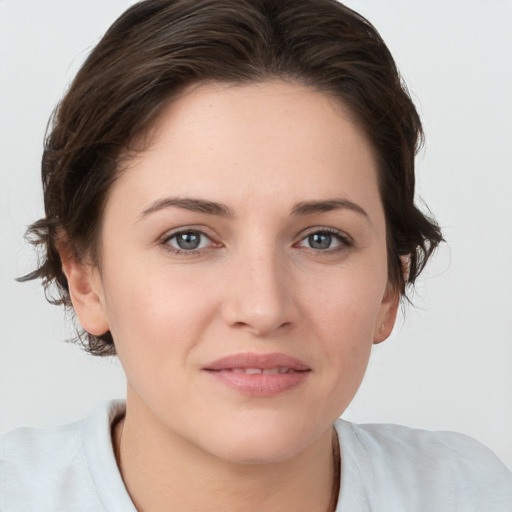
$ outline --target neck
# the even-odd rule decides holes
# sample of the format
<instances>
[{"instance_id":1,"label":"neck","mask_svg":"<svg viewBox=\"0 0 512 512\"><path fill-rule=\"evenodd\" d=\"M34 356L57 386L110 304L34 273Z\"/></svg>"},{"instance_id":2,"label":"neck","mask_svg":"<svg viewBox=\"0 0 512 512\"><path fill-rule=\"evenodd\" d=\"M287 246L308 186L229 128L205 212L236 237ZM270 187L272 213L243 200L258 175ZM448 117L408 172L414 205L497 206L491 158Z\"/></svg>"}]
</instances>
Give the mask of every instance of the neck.
<instances>
[{"instance_id":1,"label":"neck","mask_svg":"<svg viewBox=\"0 0 512 512\"><path fill-rule=\"evenodd\" d=\"M172 435L155 422L127 406L127 415L113 430L117 461L124 481L138 512L183 512L200 510L205 512L222 510L226 512L239 511L241 506L245 512L261 511L306 510L313 512L331 512L336 508L339 480L339 457L333 465L333 431L328 430L311 446L287 460L261 464L244 464L223 460L178 437Z\"/></svg>"}]
</instances>

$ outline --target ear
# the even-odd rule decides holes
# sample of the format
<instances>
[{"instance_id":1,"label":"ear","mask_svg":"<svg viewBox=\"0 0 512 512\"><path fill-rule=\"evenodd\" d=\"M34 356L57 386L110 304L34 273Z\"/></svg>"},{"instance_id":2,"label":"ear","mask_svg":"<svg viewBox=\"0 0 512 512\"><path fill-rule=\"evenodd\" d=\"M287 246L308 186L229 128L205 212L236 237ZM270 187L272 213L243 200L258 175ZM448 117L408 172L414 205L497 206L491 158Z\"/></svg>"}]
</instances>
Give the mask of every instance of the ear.
<instances>
[{"instance_id":1,"label":"ear","mask_svg":"<svg viewBox=\"0 0 512 512\"><path fill-rule=\"evenodd\" d=\"M389 282L379 309L374 328L373 343L376 344L380 343L388 338L392 331L395 323L400 299L400 293Z\"/></svg>"},{"instance_id":2,"label":"ear","mask_svg":"<svg viewBox=\"0 0 512 512\"><path fill-rule=\"evenodd\" d=\"M388 282L386 290L377 319L374 329L374 344L380 343L388 338L391 333L395 323L399 304L400 302L400 293ZM409 279L411 262L411 255L409 254L400 256L404 282L407 283Z\"/></svg>"},{"instance_id":3,"label":"ear","mask_svg":"<svg viewBox=\"0 0 512 512\"><path fill-rule=\"evenodd\" d=\"M76 256L71 248L67 248L59 247L59 253L61 257L63 274L66 276L73 308L80 324L88 333L98 336L106 333L109 329L107 318L104 305L105 304L101 277L98 270L95 266L78 261Z\"/></svg>"}]
</instances>

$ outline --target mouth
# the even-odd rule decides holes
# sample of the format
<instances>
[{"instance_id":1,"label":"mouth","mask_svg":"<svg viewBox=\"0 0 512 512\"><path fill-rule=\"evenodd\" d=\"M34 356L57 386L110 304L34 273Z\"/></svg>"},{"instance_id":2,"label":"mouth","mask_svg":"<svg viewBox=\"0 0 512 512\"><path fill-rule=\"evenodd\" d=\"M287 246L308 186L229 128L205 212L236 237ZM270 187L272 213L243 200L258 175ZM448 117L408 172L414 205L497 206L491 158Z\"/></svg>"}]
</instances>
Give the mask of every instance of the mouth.
<instances>
[{"instance_id":1,"label":"mouth","mask_svg":"<svg viewBox=\"0 0 512 512\"><path fill-rule=\"evenodd\" d=\"M307 370L296 370L292 368L282 367L271 368L267 369L259 368L240 368L236 368L222 369L217 371L225 372L242 373L252 375L260 374L271 375L290 373L300 371L309 371Z\"/></svg>"},{"instance_id":2,"label":"mouth","mask_svg":"<svg viewBox=\"0 0 512 512\"><path fill-rule=\"evenodd\" d=\"M208 364L204 368L205 370L218 371L226 370L235 371L240 370L255 373L271 372L275 374L284 373L291 371L299 372L300 371L310 371L309 366L301 360L283 353L275 353L261 354L250 352L233 354L222 358Z\"/></svg>"},{"instance_id":3,"label":"mouth","mask_svg":"<svg viewBox=\"0 0 512 512\"><path fill-rule=\"evenodd\" d=\"M257 397L268 397L294 389L306 381L312 370L303 362L293 357L280 353L265 354L247 353L239 353L222 358L205 366L203 370L225 386L242 394Z\"/></svg>"}]
</instances>

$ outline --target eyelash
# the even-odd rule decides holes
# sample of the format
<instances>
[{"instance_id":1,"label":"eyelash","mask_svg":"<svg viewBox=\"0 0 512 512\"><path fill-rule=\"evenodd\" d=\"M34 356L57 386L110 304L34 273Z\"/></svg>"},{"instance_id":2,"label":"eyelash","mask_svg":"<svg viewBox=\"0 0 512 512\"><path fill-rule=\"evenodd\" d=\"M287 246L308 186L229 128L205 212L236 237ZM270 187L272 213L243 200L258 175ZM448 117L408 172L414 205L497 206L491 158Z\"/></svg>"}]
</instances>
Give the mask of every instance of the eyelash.
<instances>
[{"instance_id":1,"label":"eyelash","mask_svg":"<svg viewBox=\"0 0 512 512\"><path fill-rule=\"evenodd\" d=\"M215 246L219 247L222 245L214 242L211 237L199 229L190 228L188 229L181 229L170 234L164 237L162 243L168 251L174 254L179 255L185 255L189 256L196 255L200 254L206 250L214 248ZM199 235L201 239L205 238L210 241L209 245L205 247L201 247L197 249L191 249L189 250L171 246L170 241L177 238L180 235L185 235L190 234Z\"/></svg>"},{"instance_id":2,"label":"eyelash","mask_svg":"<svg viewBox=\"0 0 512 512\"><path fill-rule=\"evenodd\" d=\"M315 227L305 234L294 246L303 249L312 251L317 254L325 255L343 252L354 246L354 242L349 236L342 232L333 228L321 227ZM188 229L181 229L165 236L162 240L162 245L170 252L177 255L185 255L189 256L198 255L209 249L217 247L221 247L221 243L216 243L211 237L199 229L190 228ZM169 242L181 235L191 234L205 238L211 242L207 246L189 250L177 247L173 247ZM328 235L337 239L339 243L335 247L323 249L316 249L312 247L307 247L299 245L313 235Z\"/></svg>"},{"instance_id":3,"label":"eyelash","mask_svg":"<svg viewBox=\"0 0 512 512\"><path fill-rule=\"evenodd\" d=\"M347 250L355 245L351 237L350 237L345 233L334 228L322 227L315 227L304 235L296 245L305 249L313 251L317 254L322 255L327 255L336 254ZM328 235L337 239L339 243L337 246L325 249L317 249L310 247L306 247L299 245L313 235Z\"/></svg>"}]
</instances>

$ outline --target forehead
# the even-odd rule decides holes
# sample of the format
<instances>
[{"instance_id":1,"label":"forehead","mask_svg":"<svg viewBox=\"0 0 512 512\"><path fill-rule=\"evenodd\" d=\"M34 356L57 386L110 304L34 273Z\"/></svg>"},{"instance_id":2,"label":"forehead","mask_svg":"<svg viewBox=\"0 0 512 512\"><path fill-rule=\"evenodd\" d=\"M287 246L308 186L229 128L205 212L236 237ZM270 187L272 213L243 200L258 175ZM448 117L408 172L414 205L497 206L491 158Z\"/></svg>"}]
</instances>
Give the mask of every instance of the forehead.
<instances>
[{"instance_id":1,"label":"forehead","mask_svg":"<svg viewBox=\"0 0 512 512\"><path fill-rule=\"evenodd\" d=\"M268 197L271 201L294 202L349 195L371 207L380 208L375 160L369 142L340 101L303 85L280 81L244 85L208 84L191 87L166 107L154 127L150 147L132 159L112 192L111 201L121 193L133 195L131 202L156 199L158 195L172 194L243 203L254 199Z\"/></svg>"}]
</instances>

